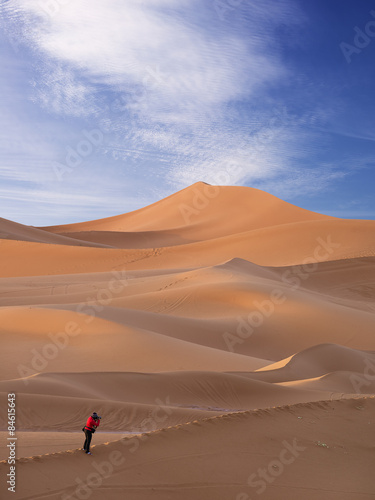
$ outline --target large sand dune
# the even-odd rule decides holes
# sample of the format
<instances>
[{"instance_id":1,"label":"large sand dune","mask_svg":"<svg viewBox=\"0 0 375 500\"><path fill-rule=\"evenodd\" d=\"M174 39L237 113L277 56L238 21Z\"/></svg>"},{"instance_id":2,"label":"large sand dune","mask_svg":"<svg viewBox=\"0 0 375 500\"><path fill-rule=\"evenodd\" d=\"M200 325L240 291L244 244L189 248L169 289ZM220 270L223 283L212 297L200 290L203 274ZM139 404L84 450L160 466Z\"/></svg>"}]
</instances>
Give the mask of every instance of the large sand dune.
<instances>
[{"instance_id":1,"label":"large sand dune","mask_svg":"<svg viewBox=\"0 0 375 500\"><path fill-rule=\"evenodd\" d=\"M149 499L218 499L249 500L259 495L266 499L374 499L375 481L372 471L375 380L375 221L337 219L304 210L253 188L210 186L200 182L150 206L127 214L76 224L36 228L1 219L0 224L0 394L5 403L8 393L16 393L18 441L16 499ZM88 457L80 451L83 422L93 410L103 415L100 431L94 437L93 457ZM5 442L7 429L6 406L1 405L0 432ZM291 451L296 440L303 451ZM10 466L3 462L0 466L6 473ZM3 480L0 495L7 494Z\"/></svg>"},{"instance_id":2,"label":"large sand dune","mask_svg":"<svg viewBox=\"0 0 375 500\"><path fill-rule=\"evenodd\" d=\"M339 500L370 499L374 497L373 459L374 447L368 438L375 408L374 399L300 404L276 409L230 414L162 429L153 433L123 439L94 447L94 456L88 458L79 450L72 450L25 459L18 461L19 491L14 498L81 498L88 497L99 500L124 498L155 499L176 498L187 499L250 499L261 493L265 499L311 499Z\"/></svg>"}]
</instances>

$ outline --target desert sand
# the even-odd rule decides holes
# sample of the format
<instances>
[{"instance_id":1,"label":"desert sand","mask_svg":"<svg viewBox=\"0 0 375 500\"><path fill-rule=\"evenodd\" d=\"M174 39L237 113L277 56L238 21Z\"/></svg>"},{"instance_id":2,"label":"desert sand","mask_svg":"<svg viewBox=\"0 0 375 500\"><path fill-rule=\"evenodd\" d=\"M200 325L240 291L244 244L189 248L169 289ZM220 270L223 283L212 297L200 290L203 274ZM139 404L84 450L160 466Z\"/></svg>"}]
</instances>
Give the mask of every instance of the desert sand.
<instances>
[{"instance_id":1,"label":"desert sand","mask_svg":"<svg viewBox=\"0 0 375 500\"><path fill-rule=\"evenodd\" d=\"M286 499L362 500L375 499L375 476L373 472L375 448L375 221L339 219L301 209L260 190L244 187L222 187L198 183L141 210L100 220L40 228L0 219L0 333L2 342L0 372L1 499L150 499L217 500ZM16 394L16 493L7 492L7 394ZM83 434L80 430L93 410L102 415L101 427L93 437L92 457L82 453Z\"/></svg>"}]
</instances>

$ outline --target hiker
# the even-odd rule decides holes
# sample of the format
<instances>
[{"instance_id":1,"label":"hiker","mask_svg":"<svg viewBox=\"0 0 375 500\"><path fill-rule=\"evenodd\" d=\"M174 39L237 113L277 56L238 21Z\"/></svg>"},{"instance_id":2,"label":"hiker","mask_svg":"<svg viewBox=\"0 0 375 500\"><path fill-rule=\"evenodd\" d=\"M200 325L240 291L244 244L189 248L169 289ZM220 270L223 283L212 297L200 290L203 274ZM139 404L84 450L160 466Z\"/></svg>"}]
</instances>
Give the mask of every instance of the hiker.
<instances>
[{"instance_id":1,"label":"hiker","mask_svg":"<svg viewBox=\"0 0 375 500\"><path fill-rule=\"evenodd\" d=\"M94 412L93 413L88 419L85 427L82 429L85 433L86 438L83 447L83 451L84 449L85 453L91 455L90 449L90 445L92 437L92 435L96 430L100 423L100 421L101 417L96 414L98 413Z\"/></svg>"}]
</instances>

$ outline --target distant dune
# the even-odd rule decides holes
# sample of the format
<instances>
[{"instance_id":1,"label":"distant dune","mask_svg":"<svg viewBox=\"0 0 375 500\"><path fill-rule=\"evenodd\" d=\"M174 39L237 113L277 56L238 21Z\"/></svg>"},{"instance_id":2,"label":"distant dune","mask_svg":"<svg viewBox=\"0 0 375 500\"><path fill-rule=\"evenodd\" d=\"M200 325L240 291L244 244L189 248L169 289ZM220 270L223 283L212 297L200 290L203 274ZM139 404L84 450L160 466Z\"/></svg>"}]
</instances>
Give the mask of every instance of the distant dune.
<instances>
[{"instance_id":1,"label":"distant dune","mask_svg":"<svg viewBox=\"0 0 375 500\"><path fill-rule=\"evenodd\" d=\"M18 441L18 487L14 499L145 499L249 500L258 496L265 499L354 500L374 498L375 480L372 470L374 446L371 440L375 400L375 221L337 219L302 209L259 190L245 187L221 187L198 183L152 205L130 213L82 223L38 228L0 219L0 337L0 393L4 402L8 393L16 393ZM93 438L93 457L87 457L81 452L83 422L93 410L102 413L102 425ZM0 413L0 431L6 442L7 420L4 404ZM9 465L2 461L0 468L7 473ZM111 471L101 474L101 466Z\"/></svg>"}]
</instances>

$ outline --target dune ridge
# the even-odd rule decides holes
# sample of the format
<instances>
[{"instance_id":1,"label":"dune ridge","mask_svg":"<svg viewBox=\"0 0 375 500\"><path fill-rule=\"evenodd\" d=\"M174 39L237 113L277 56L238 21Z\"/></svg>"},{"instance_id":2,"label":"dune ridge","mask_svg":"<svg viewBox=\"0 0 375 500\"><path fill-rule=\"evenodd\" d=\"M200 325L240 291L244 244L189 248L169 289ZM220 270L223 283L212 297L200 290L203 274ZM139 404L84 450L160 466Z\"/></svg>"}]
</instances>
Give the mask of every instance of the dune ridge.
<instances>
[{"instance_id":1,"label":"dune ridge","mask_svg":"<svg viewBox=\"0 0 375 500\"><path fill-rule=\"evenodd\" d=\"M17 463L21 474L28 473L33 479L29 484L37 495L43 494L43 483L48 487L50 499L65 495L75 495L82 487L93 498L117 498L119 491L144 499L178 494L182 499L201 498L236 498L236 495L249 496L265 488L267 498L273 499L287 497L292 500L301 498L314 499L319 495L331 499L372 498L374 481L370 473L370 459L373 449L367 438L367 421L374 409L374 398L300 404L252 412L235 413L173 426L139 436L130 437L94 447L97 464L96 469L78 449L21 459ZM104 462L112 473L99 475L99 481L91 483L86 479L93 470L100 471ZM332 453L338 470L354 472L337 476L330 473ZM272 470L274 464L280 468L280 475L261 476L261 469ZM65 477L53 478L52 473L56 467L64 467ZM27 498L30 490L23 486L15 498ZM42 480L41 465L46 476ZM261 481L261 477L275 479ZM279 426L273 425L276 418ZM338 429L337 418L341 422Z\"/></svg>"}]
</instances>

